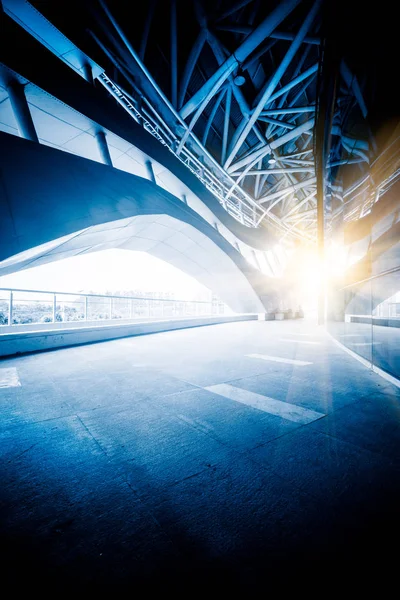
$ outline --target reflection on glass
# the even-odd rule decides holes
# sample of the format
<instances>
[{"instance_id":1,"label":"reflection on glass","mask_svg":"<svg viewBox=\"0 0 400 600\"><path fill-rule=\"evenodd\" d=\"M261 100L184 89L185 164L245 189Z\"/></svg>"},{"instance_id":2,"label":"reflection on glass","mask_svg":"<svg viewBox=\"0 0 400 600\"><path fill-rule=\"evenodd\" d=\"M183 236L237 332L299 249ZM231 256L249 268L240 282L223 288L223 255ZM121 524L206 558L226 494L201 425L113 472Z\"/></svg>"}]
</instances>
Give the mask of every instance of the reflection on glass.
<instances>
[{"instance_id":1,"label":"reflection on glass","mask_svg":"<svg viewBox=\"0 0 400 600\"><path fill-rule=\"evenodd\" d=\"M400 377L400 270L377 278L372 281L373 327L373 354L372 363L390 374L396 377ZM393 295L392 291L397 287L398 289Z\"/></svg>"},{"instance_id":2,"label":"reflection on glass","mask_svg":"<svg viewBox=\"0 0 400 600\"><path fill-rule=\"evenodd\" d=\"M400 378L400 269L384 275L374 277L367 281L340 289L331 289L328 298L328 314L327 323L328 331L340 342L351 350L369 361L375 366L396 377Z\"/></svg>"}]
</instances>

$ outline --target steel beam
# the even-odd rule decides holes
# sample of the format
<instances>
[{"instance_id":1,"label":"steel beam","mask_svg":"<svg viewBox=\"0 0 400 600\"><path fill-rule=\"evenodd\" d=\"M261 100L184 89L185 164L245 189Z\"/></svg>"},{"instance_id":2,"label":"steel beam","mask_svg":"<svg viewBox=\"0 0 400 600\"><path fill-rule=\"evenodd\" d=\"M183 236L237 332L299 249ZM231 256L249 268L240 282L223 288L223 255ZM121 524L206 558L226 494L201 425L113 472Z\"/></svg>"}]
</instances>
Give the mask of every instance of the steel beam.
<instances>
[{"instance_id":1,"label":"steel beam","mask_svg":"<svg viewBox=\"0 0 400 600\"><path fill-rule=\"evenodd\" d=\"M227 169L228 173L232 173L236 171L246 165L250 162L255 158L260 158L261 155L264 155L272 150L277 148L296 138L301 135L305 132L313 128L314 124L314 119L310 119L310 120L304 123L295 129L291 131L270 143L263 148L259 149L253 153L242 159L233 164Z\"/></svg>"},{"instance_id":2,"label":"steel beam","mask_svg":"<svg viewBox=\"0 0 400 600\"><path fill-rule=\"evenodd\" d=\"M256 108L253 111L249 120L226 161L224 165L225 168L229 167L234 157L237 153L254 124L270 98L297 52L306 34L314 21L321 4L322 0L315 0L313 5L295 38L276 71L267 84L264 90Z\"/></svg>"},{"instance_id":3,"label":"steel beam","mask_svg":"<svg viewBox=\"0 0 400 600\"><path fill-rule=\"evenodd\" d=\"M241 25L230 24L226 25L219 25L215 28L218 30L241 34L248 35L252 32L253 28L249 25ZM295 34L289 32L273 31L268 37L275 40L286 40L293 41L295 37ZM317 37L305 36L302 43L305 43L315 45L319 45L321 40Z\"/></svg>"},{"instance_id":4,"label":"steel beam","mask_svg":"<svg viewBox=\"0 0 400 600\"><path fill-rule=\"evenodd\" d=\"M314 160L300 159L288 159L284 157L283 156L280 160L285 163L292 165L295 167L308 166L314 166Z\"/></svg>"},{"instance_id":5,"label":"steel beam","mask_svg":"<svg viewBox=\"0 0 400 600\"><path fill-rule=\"evenodd\" d=\"M226 55L230 53L215 36L212 32L208 32L207 40L219 65L223 65ZM236 100L243 115L247 118L251 111L251 110L243 93L239 87L234 84L233 79L233 75L229 75L229 79L232 87L232 92ZM260 141L264 142L264 135L259 129L257 125L254 125L253 131ZM227 83L223 84L227 86Z\"/></svg>"},{"instance_id":6,"label":"steel beam","mask_svg":"<svg viewBox=\"0 0 400 600\"><path fill-rule=\"evenodd\" d=\"M348 88L352 90L361 110L363 117L366 118L368 111L367 107L364 100L361 90L356 77L351 72L346 63L342 60L340 67L340 72Z\"/></svg>"},{"instance_id":7,"label":"steel beam","mask_svg":"<svg viewBox=\"0 0 400 600\"><path fill-rule=\"evenodd\" d=\"M317 193L316 190L309 194L294 207L285 215L281 218L286 219L297 212L303 205L310 201L315 197Z\"/></svg>"},{"instance_id":8,"label":"steel beam","mask_svg":"<svg viewBox=\"0 0 400 600\"><path fill-rule=\"evenodd\" d=\"M268 101L269 105L271 103L285 93L290 90L303 81L309 77L317 73L318 67L318 63L316 63L310 67L305 71L293 79L287 84L281 88L276 92L272 94Z\"/></svg>"},{"instance_id":9,"label":"steel beam","mask_svg":"<svg viewBox=\"0 0 400 600\"><path fill-rule=\"evenodd\" d=\"M270 124L275 125L281 128L288 129L292 130L296 128L296 125L283 121L278 120L270 117L260 116L259 115L259 120Z\"/></svg>"},{"instance_id":10,"label":"steel beam","mask_svg":"<svg viewBox=\"0 0 400 600\"><path fill-rule=\"evenodd\" d=\"M176 4L176 0L171 0L170 19L170 38L171 54L171 101L173 106L177 108L178 98L177 69L178 68L177 61L177 21Z\"/></svg>"},{"instance_id":11,"label":"steel beam","mask_svg":"<svg viewBox=\"0 0 400 600\"><path fill-rule=\"evenodd\" d=\"M241 67L242 71L248 70L252 65L262 57L265 53L270 51L272 47L276 44L277 40L270 39L266 45L260 47L256 52L251 54L247 60L242 63Z\"/></svg>"},{"instance_id":12,"label":"steel beam","mask_svg":"<svg viewBox=\"0 0 400 600\"><path fill-rule=\"evenodd\" d=\"M297 63L292 75L292 79L298 76L301 72L310 52L311 47L309 44ZM269 125L266 134L266 138L269 139L273 135L282 135L282 128L277 128L273 125ZM275 108L281 108L287 105L287 100L290 90L281 95ZM273 151L273 155L277 162L276 168L287 168L287 166L280 161L277 151ZM297 183L294 173L288 173L284 176L289 182L289 184L293 185ZM285 211L290 201L290 196L284 199L282 203L281 212ZM297 93L295 99L290 101L292 106L296 105L297 101L301 94ZM307 86L312 80L315 75L305 81ZM290 122L294 122L296 115L291 114ZM306 134L312 134L309 130Z\"/></svg>"},{"instance_id":13,"label":"steel beam","mask_svg":"<svg viewBox=\"0 0 400 600\"><path fill-rule=\"evenodd\" d=\"M270 36L270 38L278 40L294 40L295 36L295 34L294 33L278 31L274 31ZM313 45L319 45L321 40L317 37L309 36L305 36L303 40L303 43L305 43Z\"/></svg>"},{"instance_id":14,"label":"steel beam","mask_svg":"<svg viewBox=\"0 0 400 600\"><path fill-rule=\"evenodd\" d=\"M149 34L152 20L154 13L157 0L150 0L148 4L144 26L142 36L139 52L139 56L143 62L144 59L147 45L147 43Z\"/></svg>"},{"instance_id":15,"label":"steel beam","mask_svg":"<svg viewBox=\"0 0 400 600\"><path fill-rule=\"evenodd\" d=\"M314 170L314 167L309 167L299 168L293 167L295 168L274 168L262 170L255 170L247 172L247 176L254 175L265 175L263 174L270 175L280 174L297 173L308 173ZM232 174L233 177L239 174Z\"/></svg>"},{"instance_id":16,"label":"steel beam","mask_svg":"<svg viewBox=\"0 0 400 600\"><path fill-rule=\"evenodd\" d=\"M289 221L297 221L302 219L306 216L309 216L315 214L317 209L315 205L314 207L305 210L299 213L295 213L289 217L285 215L285 219ZM315 220L315 217L313 217L313 220Z\"/></svg>"},{"instance_id":17,"label":"steel beam","mask_svg":"<svg viewBox=\"0 0 400 600\"><path fill-rule=\"evenodd\" d=\"M219 64L223 64L224 57L223 56L219 41L208 31L208 41ZM202 111L199 109L191 121L179 143L177 150L177 154L179 155L200 115ZM233 86L233 92L242 112L246 115L250 113L250 110L242 93L236 86ZM253 130L257 137L263 142L264 138L262 134L258 129L257 126L253 126ZM200 24L205 24L205 17L201 13L198 17Z\"/></svg>"},{"instance_id":18,"label":"steel beam","mask_svg":"<svg viewBox=\"0 0 400 600\"><path fill-rule=\"evenodd\" d=\"M259 203L263 203L268 201L272 201L280 196L285 195L299 191L299 190L312 185L316 183L316 176L308 179L301 182L295 184L287 188L285 188L274 193L266 195L258 200Z\"/></svg>"},{"instance_id":19,"label":"steel beam","mask_svg":"<svg viewBox=\"0 0 400 600\"><path fill-rule=\"evenodd\" d=\"M227 31L233 33L240 34L249 35L253 29L250 25L240 25L230 24L228 25L217 25L216 28L219 31Z\"/></svg>"},{"instance_id":20,"label":"steel beam","mask_svg":"<svg viewBox=\"0 0 400 600\"><path fill-rule=\"evenodd\" d=\"M180 112L182 118L186 118L197 109L200 115L204 108L215 94L230 74L258 47L261 42L265 40L299 3L300 0L282 0L277 6L251 34L246 39L239 47L201 88L194 95L184 106Z\"/></svg>"},{"instance_id":21,"label":"steel beam","mask_svg":"<svg viewBox=\"0 0 400 600\"><path fill-rule=\"evenodd\" d=\"M259 156L257 156L253 161L248 164L244 171L240 173L238 178L228 192L228 193L224 199L228 199L231 195L235 189L239 187L239 183L246 177L248 172L251 168L259 159L263 157L263 155Z\"/></svg>"},{"instance_id":22,"label":"steel beam","mask_svg":"<svg viewBox=\"0 0 400 600\"><path fill-rule=\"evenodd\" d=\"M215 22L218 22L224 19L233 14L239 10L243 8L251 2L254 0L240 0L215 19Z\"/></svg>"},{"instance_id":23,"label":"steel beam","mask_svg":"<svg viewBox=\"0 0 400 600\"><path fill-rule=\"evenodd\" d=\"M334 125L331 132L333 136L334 135L340 136L347 145L352 147L358 149L369 151L369 144L367 141L354 138L344 135L341 130L339 126Z\"/></svg>"},{"instance_id":24,"label":"steel beam","mask_svg":"<svg viewBox=\"0 0 400 600\"><path fill-rule=\"evenodd\" d=\"M306 113L315 112L315 106L304 106L302 107L294 106L289 108L279 108L267 110L262 111L260 116L272 116L282 114L289 114L289 115L293 114Z\"/></svg>"},{"instance_id":25,"label":"steel beam","mask_svg":"<svg viewBox=\"0 0 400 600\"><path fill-rule=\"evenodd\" d=\"M333 167L345 165L350 164L356 164L362 162L363 162L363 160L357 159L344 159L340 160L334 161L328 164L329 167Z\"/></svg>"},{"instance_id":26,"label":"steel beam","mask_svg":"<svg viewBox=\"0 0 400 600\"><path fill-rule=\"evenodd\" d=\"M292 78L298 76L302 69L308 57L310 51L310 47L309 45L303 53L300 59L297 64L295 69L292 75ZM288 91L281 96L277 105L276 105L279 109L287 105L287 99L290 92ZM275 128L274 125L269 125L266 134L266 138L269 139L271 135ZM293 105L296 105L296 101L289 102ZM293 122L293 118L297 118L292 115L291 118L291 122Z\"/></svg>"},{"instance_id":27,"label":"steel beam","mask_svg":"<svg viewBox=\"0 0 400 600\"><path fill-rule=\"evenodd\" d=\"M228 137L229 129L230 118L231 106L232 90L231 86L229 86L226 93L225 109L224 120L224 126L223 131L222 146L221 163L224 163L226 153Z\"/></svg>"},{"instance_id":28,"label":"steel beam","mask_svg":"<svg viewBox=\"0 0 400 600\"><path fill-rule=\"evenodd\" d=\"M188 85L193 72L195 66L202 50L205 42L207 38L207 30L202 28L192 48L188 57L182 77L180 86L178 104L180 109L184 101Z\"/></svg>"},{"instance_id":29,"label":"steel beam","mask_svg":"<svg viewBox=\"0 0 400 600\"><path fill-rule=\"evenodd\" d=\"M215 103L212 109L209 117L207 121L206 126L204 130L202 141L203 146L205 146L209 132L211 126L221 102L225 92L225 90L221 90L215 101Z\"/></svg>"},{"instance_id":30,"label":"steel beam","mask_svg":"<svg viewBox=\"0 0 400 600\"><path fill-rule=\"evenodd\" d=\"M254 188L254 198L257 199L259 194L260 179L260 175L259 171L252 172L256 174ZM258 170L260 170L262 165L262 161L261 159L258 163Z\"/></svg>"}]
</instances>

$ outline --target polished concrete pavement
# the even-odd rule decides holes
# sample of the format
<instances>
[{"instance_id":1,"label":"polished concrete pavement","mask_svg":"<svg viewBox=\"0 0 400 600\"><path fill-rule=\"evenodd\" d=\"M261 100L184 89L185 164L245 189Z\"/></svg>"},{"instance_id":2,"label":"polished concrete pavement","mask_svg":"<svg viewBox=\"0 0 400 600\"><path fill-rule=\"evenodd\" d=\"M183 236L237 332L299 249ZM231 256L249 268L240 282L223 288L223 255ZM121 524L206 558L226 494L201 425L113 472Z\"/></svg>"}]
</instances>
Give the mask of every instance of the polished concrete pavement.
<instances>
[{"instance_id":1,"label":"polished concrete pavement","mask_svg":"<svg viewBox=\"0 0 400 600\"><path fill-rule=\"evenodd\" d=\"M16 584L25 579L34 590L50 584L61 590L71 584L112 585L132 591L179 588L189 597L199 592L271 590L272 583L309 587L322 580L325 592L344 575L353 577L359 590L375 576L385 583L396 573L399 535L400 415L400 390L343 352L323 331L310 323L297 321L271 322L253 321L174 331L24 356L0 362L2 581Z\"/></svg>"}]
</instances>

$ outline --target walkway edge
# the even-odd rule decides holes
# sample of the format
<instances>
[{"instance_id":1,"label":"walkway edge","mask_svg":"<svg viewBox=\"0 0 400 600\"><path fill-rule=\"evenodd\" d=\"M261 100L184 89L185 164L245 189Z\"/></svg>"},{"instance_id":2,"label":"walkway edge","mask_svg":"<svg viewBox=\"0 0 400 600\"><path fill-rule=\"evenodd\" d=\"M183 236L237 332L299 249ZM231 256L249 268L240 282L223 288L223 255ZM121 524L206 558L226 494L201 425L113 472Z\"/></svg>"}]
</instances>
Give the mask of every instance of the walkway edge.
<instances>
[{"instance_id":1,"label":"walkway edge","mask_svg":"<svg viewBox=\"0 0 400 600\"><path fill-rule=\"evenodd\" d=\"M22 333L8 333L0 335L0 358L10 357L28 353L62 348L99 342L115 339L158 333L174 330L242 321L257 320L258 314L244 314L240 315L194 318L126 324L121 326L117 324L101 326L94 326L76 329L65 329L34 331Z\"/></svg>"}]
</instances>

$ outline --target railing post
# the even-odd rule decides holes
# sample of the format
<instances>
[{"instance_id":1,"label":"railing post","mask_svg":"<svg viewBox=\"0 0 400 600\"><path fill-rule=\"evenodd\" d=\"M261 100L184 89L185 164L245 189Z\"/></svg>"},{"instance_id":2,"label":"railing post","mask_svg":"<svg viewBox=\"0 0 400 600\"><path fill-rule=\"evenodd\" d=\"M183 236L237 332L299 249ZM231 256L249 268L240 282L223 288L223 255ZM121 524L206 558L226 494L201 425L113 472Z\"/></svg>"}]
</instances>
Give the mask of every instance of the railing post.
<instances>
[{"instance_id":1,"label":"railing post","mask_svg":"<svg viewBox=\"0 0 400 600\"><path fill-rule=\"evenodd\" d=\"M8 321L8 325L12 325L13 323L13 293L14 292L10 291L9 300L9 308Z\"/></svg>"},{"instance_id":2,"label":"railing post","mask_svg":"<svg viewBox=\"0 0 400 600\"><path fill-rule=\"evenodd\" d=\"M85 302L84 303L84 320L87 321L88 313L88 298L86 295L84 298Z\"/></svg>"},{"instance_id":3,"label":"railing post","mask_svg":"<svg viewBox=\"0 0 400 600\"><path fill-rule=\"evenodd\" d=\"M109 319L112 320L112 314L113 304L112 300L113 300L111 296L110 300L109 313Z\"/></svg>"},{"instance_id":4,"label":"railing post","mask_svg":"<svg viewBox=\"0 0 400 600\"><path fill-rule=\"evenodd\" d=\"M53 300L52 317L52 322L55 323L56 321L56 294L53 294Z\"/></svg>"},{"instance_id":5,"label":"railing post","mask_svg":"<svg viewBox=\"0 0 400 600\"><path fill-rule=\"evenodd\" d=\"M133 317L133 301L131 298L130 303L130 319L134 318Z\"/></svg>"}]
</instances>

